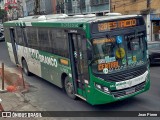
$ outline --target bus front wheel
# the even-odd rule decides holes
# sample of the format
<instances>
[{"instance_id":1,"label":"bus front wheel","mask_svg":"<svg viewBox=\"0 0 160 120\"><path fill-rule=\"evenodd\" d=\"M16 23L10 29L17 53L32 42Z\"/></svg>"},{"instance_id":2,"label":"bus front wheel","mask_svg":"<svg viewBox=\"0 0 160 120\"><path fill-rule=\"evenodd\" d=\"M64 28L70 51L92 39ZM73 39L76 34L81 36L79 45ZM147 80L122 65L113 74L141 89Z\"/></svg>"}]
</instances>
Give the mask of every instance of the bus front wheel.
<instances>
[{"instance_id":1,"label":"bus front wheel","mask_svg":"<svg viewBox=\"0 0 160 120\"><path fill-rule=\"evenodd\" d=\"M70 81L68 76L66 77L64 83L65 81L65 87L64 85L65 89L65 90L68 96L72 99L76 99L75 92L74 93L73 83Z\"/></svg>"},{"instance_id":2,"label":"bus front wheel","mask_svg":"<svg viewBox=\"0 0 160 120\"><path fill-rule=\"evenodd\" d=\"M30 73L28 69L28 66L26 60L22 60L23 73L24 72L28 77L30 74Z\"/></svg>"}]
</instances>

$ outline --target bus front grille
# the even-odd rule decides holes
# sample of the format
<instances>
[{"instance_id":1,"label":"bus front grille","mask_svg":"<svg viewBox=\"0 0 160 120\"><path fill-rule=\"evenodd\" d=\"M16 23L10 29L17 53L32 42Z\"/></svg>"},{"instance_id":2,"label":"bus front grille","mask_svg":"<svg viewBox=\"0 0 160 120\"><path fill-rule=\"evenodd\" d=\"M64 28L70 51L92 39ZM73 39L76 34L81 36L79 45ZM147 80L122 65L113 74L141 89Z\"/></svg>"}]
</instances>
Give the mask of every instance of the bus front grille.
<instances>
[{"instance_id":1,"label":"bus front grille","mask_svg":"<svg viewBox=\"0 0 160 120\"><path fill-rule=\"evenodd\" d=\"M95 76L103 79L108 82L119 82L128 80L139 76L143 74L147 71L147 66L145 65L146 66L142 66L137 68L133 68L129 70L116 73L111 74L109 75L110 74L106 75L95 75Z\"/></svg>"},{"instance_id":2,"label":"bus front grille","mask_svg":"<svg viewBox=\"0 0 160 120\"><path fill-rule=\"evenodd\" d=\"M111 93L114 97L118 98L128 95L133 94L140 91L141 90L143 90L145 86L145 82L144 82L140 84L132 87L131 88L123 89L124 90L111 91Z\"/></svg>"}]
</instances>

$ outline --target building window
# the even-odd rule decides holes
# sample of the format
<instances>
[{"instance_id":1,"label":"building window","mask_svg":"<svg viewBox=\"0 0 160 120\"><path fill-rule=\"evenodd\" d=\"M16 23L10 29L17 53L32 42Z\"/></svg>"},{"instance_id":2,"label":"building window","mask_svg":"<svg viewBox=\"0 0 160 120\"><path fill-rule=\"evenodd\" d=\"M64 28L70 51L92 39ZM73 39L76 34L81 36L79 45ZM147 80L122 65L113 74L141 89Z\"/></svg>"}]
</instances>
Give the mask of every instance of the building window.
<instances>
[{"instance_id":1,"label":"building window","mask_svg":"<svg viewBox=\"0 0 160 120\"><path fill-rule=\"evenodd\" d=\"M109 0L90 0L91 7L92 6L94 6L101 5L109 3Z\"/></svg>"}]
</instances>

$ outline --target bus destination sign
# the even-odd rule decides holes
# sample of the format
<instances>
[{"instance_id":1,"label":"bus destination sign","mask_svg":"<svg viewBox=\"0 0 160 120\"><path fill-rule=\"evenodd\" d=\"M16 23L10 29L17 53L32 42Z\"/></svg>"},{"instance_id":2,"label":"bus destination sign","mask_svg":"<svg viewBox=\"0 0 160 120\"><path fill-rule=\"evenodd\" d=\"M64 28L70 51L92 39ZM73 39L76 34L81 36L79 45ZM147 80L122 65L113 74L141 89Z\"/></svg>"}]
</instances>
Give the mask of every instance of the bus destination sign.
<instances>
[{"instance_id":1,"label":"bus destination sign","mask_svg":"<svg viewBox=\"0 0 160 120\"><path fill-rule=\"evenodd\" d=\"M132 27L145 25L145 23L143 19L144 18L130 18L126 19L123 19L108 21L93 23L91 27L93 28L91 29L93 34L101 32L103 32L119 29L128 28Z\"/></svg>"},{"instance_id":2,"label":"bus destination sign","mask_svg":"<svg viewBox=\"0 0 160 120\"><path fill-rule=\"evenodd\" d=\"M129 19L125 20L113 21L110 22L100 23L98 25L98 31L101 32L114 29L121 28L125 28L135 26L137 25L137 20L135 19Z\"/></svg>"}]
</instances>

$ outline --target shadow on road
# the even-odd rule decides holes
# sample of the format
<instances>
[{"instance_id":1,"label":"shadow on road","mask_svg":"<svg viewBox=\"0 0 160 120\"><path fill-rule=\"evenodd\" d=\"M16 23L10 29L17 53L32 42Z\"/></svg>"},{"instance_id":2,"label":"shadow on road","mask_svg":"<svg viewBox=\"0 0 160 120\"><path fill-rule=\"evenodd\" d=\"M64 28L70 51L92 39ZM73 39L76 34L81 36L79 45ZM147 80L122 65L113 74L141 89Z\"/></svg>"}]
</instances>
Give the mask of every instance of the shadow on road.
<instances>
[{"instance_id":1,"label":"shadow on road","mask_svg":"<svg viewBox=\"0 0 160 120\"><path fill-rule=\"evenodd\" d=\"M128 108L127 107L135 105L136 103L140 103L144 102L144 101L135 97L131 97L133 98L124 99L126 100L119 101L112 103L101 105L99 105L93 106L95 110L100 111L116 111L114 110L118 111L121 110L119 111L125 110L123 111L127 110L124 108Z\"/></svg>"},{"instance_id":2,"label":"shadow on road","mask_svg":"<svg viewBox=\"0 0 160 120\"><path fill-rule=\"evenodd\" d=\"M44 85L44 87L46 86L54 91L54 96L62 97L62 99L64 99L69 103L67 104L71 103L74 104L75 107L79 107L80 106L85 109L76 109L78 112L78 110L81 111L87 111L85 110L90 111L113 111L118 110L116 111L128 110L125 108L130 108L130 106L133 106L137 104L137 103L142 104L140 103L144 103L144 100L140 98L134 97L112 103L100 105L95 105L93 106L79 98L78 98L75 100L73 100L69 98L68 97L62 89L43 79L35 75L32 75L32 77L36 77L38 81L36 81ZM52 94L51 92L50 95Z\"/></svg>"},{"instance_id":3,"label":"shadow on road","mask_svg":"<svg viewBox=\"0 0 160 120\"><path fill-rule=\"evenodd\" d=\"M153 64L151 65L149 66L151 67L160 67L160 64Z\"/></svg>"}]
</instances>

